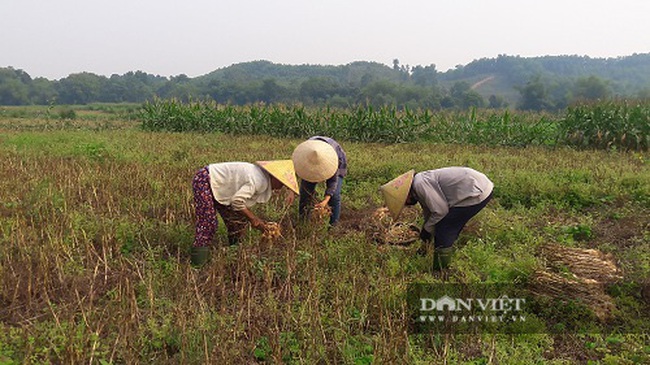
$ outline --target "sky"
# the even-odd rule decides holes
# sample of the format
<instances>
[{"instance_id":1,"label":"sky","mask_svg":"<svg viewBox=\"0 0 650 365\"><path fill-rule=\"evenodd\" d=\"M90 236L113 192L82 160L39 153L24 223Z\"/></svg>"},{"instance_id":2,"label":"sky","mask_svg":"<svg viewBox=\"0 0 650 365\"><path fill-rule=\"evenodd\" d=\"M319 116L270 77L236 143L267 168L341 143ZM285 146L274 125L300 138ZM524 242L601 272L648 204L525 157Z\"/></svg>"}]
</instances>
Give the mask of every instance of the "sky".
<instances>
[{"instance_id":1,"label":"sky","mask_svg":"<svg viewBox=\"0 0 650 365\"><path fill-rule=\"evenodd\" d=\"M0 66L23 70L33 78L61 79L73 73L88 72L107 76L139 70L151 74L169 77L184 74L193 78L238 63L261 60L290 65L343 65L357 61L377 62L391 66L396 58L402 66L434 66L442 72L481 58L494 58L500 55L531 57L550 55L577 55L598 58L618 57L650 52L650 0L391 0L176 0L0 0Z\"/></svg>"}]
</instances>

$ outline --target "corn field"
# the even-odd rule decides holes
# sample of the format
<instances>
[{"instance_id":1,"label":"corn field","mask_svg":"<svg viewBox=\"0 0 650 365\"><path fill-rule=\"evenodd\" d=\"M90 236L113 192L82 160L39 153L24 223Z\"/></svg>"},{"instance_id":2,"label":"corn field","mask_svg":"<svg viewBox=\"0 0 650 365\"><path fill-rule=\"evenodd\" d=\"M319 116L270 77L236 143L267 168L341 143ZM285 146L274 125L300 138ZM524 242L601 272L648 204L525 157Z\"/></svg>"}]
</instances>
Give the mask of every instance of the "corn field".
<instances>
[{"instance_id":1,"label":"corn field","mask_svg":"<svg viewBox=\"0 0 650 365\"><path fill-rule=\"evenodd\" d=\"M639 102L635 103L626 101L610 101L602 103L578 105L570 108L562 122L562 127L567 144L583 147L608 148L614 147L626 150L648 150L650 143L650 106L647 101L644 105Z\"/></svg>"},{"instance_id":2,"label":"corn field","mask_svg":"<svg viewBox=\"0 0 650 365\"><path fill-rule=\"evenodd\" d=\"M533 113L514 111L475 110L459 111L399 110L395 107L386 106L379 108L359 106L352 109L336 109L332 108L308 109L302 106L270 105L259 104L242 107L216 104L212 101L201 101L186 103L173 99L167 100L157 99L143 104L140 115L143 128L148 131L199 132L217 132L231 134L265 135L279 137L305 138L314 135L327 135L345 141L395 143L421 141L440 143L455 143L498 146L556 146L567 145L582 148L638 150L647 150L650 143L650 103L612 102L579 105L569 108L564 115Z\"/></svg>"}]
</instances>

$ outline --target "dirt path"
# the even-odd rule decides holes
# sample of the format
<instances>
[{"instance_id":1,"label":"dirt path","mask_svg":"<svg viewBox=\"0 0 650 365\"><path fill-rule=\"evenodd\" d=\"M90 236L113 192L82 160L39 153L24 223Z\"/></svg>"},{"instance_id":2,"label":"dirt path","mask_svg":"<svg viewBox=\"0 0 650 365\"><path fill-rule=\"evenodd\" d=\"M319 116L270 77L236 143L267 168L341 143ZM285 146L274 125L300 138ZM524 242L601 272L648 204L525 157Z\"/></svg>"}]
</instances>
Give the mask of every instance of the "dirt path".
<instances>
[{"instance_id":1,"label":"dirt path","mask_svg":"<svg viewBox=\"0 0 650 365\"><path fill-rule=\"evenodd\" d=\"M473 90L474 90L483 84L494 79L496 77L494 76L489 76L471 85L470 89Z\"/></svg>"}]
</instances>

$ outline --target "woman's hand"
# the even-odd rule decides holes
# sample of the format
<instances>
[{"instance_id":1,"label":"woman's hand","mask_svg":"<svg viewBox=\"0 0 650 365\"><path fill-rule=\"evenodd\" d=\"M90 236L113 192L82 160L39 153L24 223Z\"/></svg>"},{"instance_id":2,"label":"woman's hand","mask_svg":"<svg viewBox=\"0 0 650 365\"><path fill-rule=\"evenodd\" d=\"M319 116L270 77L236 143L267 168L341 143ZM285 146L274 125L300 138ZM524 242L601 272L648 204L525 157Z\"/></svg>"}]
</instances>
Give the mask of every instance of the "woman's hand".
<instances>
[{"instance_id":1,"label":"woman's hand","mask_svg":"<svg viewBox=\"0 0 650 365\"><path fill-rule=\"evenodd\" d=\"M250 220L251 224L252 227L260 231L264 231L266 224L267 223L263 220L256 217L254 217L254 218Z\"/></svg>"},{"instance_id":2,"label":"woman's hand","mask_svg":"<svg viewBox=\"0 0 650 365\"><path fill-rule=\"evenodd\" d=\"M323 201L320 202L315 204L315 208L325 208L328 204L331 197L328 195L326 195Z\"/></svg>"},{"instance_id":3,"label":"woman's hand","mask_svg":"<svg viewBox=\"0 0 650 365\"><path fill-rule=\"evenodd\" d=\"M248 219L251 224L252 227L258 230L263 231L265 226L265 221L259 218L251 211L247 208L243 208L242 212Z\"/></svg>"}]
</instances>

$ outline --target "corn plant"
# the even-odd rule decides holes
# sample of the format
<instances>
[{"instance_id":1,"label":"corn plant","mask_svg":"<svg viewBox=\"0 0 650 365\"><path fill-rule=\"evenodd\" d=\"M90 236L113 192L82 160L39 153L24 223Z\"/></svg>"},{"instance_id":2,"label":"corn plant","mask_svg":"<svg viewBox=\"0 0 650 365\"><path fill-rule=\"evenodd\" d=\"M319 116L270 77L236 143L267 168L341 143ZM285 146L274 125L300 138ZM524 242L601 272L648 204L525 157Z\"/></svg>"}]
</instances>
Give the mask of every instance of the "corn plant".
<instances>
[{"instance_id":1,"label":"corn plant","mask_svg":"<svg viewBox=\"0 0 650 365\"><path fill-rule=\"evenodd\" d=\"M609 101L576 105L569 108L565 117L561 122L561 126L564 140L568 144L580 147L611 148L620 148L626 150L648 150L650 143L650 104L623 100L621 101Z\"/></svg>"}]
</instances>

